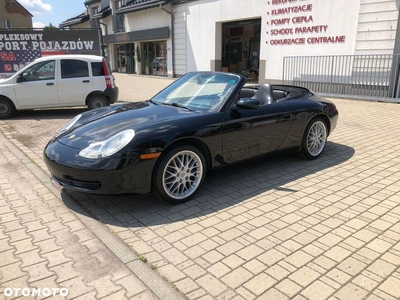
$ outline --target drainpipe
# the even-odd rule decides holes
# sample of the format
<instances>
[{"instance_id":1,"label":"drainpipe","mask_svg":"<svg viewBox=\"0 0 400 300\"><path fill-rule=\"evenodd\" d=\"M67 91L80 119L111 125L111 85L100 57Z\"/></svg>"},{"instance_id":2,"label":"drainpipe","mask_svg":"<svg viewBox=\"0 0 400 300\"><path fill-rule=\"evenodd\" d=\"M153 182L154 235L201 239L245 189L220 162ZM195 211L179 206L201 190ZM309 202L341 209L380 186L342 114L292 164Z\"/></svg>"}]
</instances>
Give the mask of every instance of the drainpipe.
<instances>
[{"instance_id":1,"label":"drainpipe","mask_svg":"<svg viewBox=\"0 0 400 300\"><path fill-rule=\"evenodd\" d=\"M99 21L99 24L103 25L104 27L105 25L105 35L108 35L108 28L106 24Z\"/></svg>"},{"instance_id":2,"label":"drainpipe","mask_svg":"<svg viewBox=\"0 0 400 300\"><path fill-rule=\"evenodd\" d=\"M100 28L101 38L101 43L102 47L101 52L102 50L102 56L105 57L104 45L104 41L102 31ZM99 24L103 25L105 28L105 35L108 35L108 29L107 25L99 21Z\"/></svg>"},{"instance_id":3,"label":"drainpipe","mask_svg":"<svg viewBox=\"0 0 400 300\"><path fill-rule=\"evenodd\" d=\"M175 75L175 71L174 64L175 66L174 51L175 46L174 37L174 16L173 12L171 12L167 10L163 7L162 8L162 4L159 5L160 9L161 9L167 13L171 16L171 31L172 47L172 51L171 49L172 57L171 55L172 61L172 76L174 79Z\"/></svg>"}]
</instances>

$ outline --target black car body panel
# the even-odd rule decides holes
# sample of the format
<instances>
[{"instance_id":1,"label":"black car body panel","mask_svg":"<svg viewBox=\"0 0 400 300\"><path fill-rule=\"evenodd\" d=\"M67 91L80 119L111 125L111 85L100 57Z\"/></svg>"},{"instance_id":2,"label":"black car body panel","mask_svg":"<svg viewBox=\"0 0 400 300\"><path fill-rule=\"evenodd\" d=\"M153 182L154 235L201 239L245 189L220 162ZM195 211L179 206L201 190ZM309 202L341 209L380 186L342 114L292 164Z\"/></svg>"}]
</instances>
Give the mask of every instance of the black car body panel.
<instances>
[{"instance_id":1,"label":"black car body panel","mask_svg":"<svg viewBox=\"0 0 400 300\"><path fill-rule=\"evenodd\" d=\"M214 72L197 72L198 76L216 74L223 79L227 76L233 78L227 87L230 91L221 102L220 94L195 95L189 98L177 97L175 102L165 102L162 92L149 101L112 106L85 112L73 127L57 135L49 142L44 151L44 158L47 166L54 179L65 187L86 192L103 194L126 193L149 193L152 187L153 171L158 159L142 159L141 155L152 153L160 153L161 157L172 145L181 144L195 145L201 149L209 164L210 169L274 152L286 150L299 151L307 124L315 117L320 116L327 124L328 134L336 127L338 113L333 103L316 95L304 88L285 86L274 87L274 98L271 103L253 108L237 106L241 90L248 89L250 94L257 91L258 87L243 87L245 79L238 75ZM127 129L133 129L136 135L125 147L108 157L95 159L80 157L79 152L94 143L106 140ZM214 77L216 86L220 84L218 77ZM181 107L184 103L189 103L193 106ZM173 87L167 87L164 91L169 92ZM205 84L198 79L198 85ZM177 81L175 89L180 90ZM248 97L254 105L253 97Z\"/></svg>"}]
</instances>

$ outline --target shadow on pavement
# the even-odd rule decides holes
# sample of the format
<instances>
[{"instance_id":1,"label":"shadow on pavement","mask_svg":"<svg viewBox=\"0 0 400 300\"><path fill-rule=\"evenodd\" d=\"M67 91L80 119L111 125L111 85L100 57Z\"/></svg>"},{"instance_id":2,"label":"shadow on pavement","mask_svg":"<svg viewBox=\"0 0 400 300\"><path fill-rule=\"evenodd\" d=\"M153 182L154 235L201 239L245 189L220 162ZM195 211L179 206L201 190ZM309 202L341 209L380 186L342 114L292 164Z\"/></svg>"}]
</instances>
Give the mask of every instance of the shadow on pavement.
<instances>
[{"instance_id":1,"label":"shadow on pavement","mask_svg":"<svg viewBox=\"0 0 400 300\"><path fill-rule=\"evenodd\" d=\"M354 155L355 151L352 147L331 142L328 142L322 157L311 161L288 155L277 157L273 159L257 159L215 170L208 174L203 186L195 198L183 204L177 205L169 205L149 195L94 195L72 191L62 190L62 198L65 200L69 197L85 209L87 216L97 219L106 224L115 226L131 228L167 224L209 215L236 205L250 199L257 199L261 205L275 201L277 196L267 196L270 194L279 191L282 197L292 195L296 197L299 185L293 184L293 182L322 171L326 172L321 181L327 178L326 171L331 168L335 169L347 161ZM68 201L64 201L68 207ZM74 210L73 206L69 208Z\"/></svg>"},{"instance_id":2,"label":"shadow on pavement","mask_svg":"<svg viewBox=\"0 0 400 300\"><path fill-rule=\"evenodd\" d=\"M17 112L15 116L9 120L20 120L39 119L37 120L46 119L71 119L75 116L81 113L88 111L88 108L84 107L70 107L66 108L61 108L45 109L23 110ZM132 101L126 101L120 100L111 105L116 105L128 103Z\"/></svg>"},{"instance_id":3,"label":"shadow on pavement","mask_svg":"<svg viewBox=\"0 0 400 300\"><path fill-rule=\"evenodd\" d=\"M33 119L39 120L46 119L63 119L68 120L81 113L87 111L87 108L78 107L80 108L71 108L49 109L26 110L18 111L16 115L9 120L28 120Z\"/></svg>"}]
</instances>

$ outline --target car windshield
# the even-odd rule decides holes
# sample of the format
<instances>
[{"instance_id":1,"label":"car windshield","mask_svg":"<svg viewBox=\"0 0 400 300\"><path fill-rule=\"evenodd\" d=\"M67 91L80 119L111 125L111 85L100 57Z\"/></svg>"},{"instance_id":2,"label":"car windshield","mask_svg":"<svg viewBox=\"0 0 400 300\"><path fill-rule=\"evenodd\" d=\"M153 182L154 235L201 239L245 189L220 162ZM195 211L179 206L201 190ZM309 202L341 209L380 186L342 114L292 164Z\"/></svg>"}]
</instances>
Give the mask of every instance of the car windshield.
<instances>
[{"instance_id":1,"label":"car windshield","mask_svg":"<svg viewBox=\"0 0 400 300\"><path fill-rule=\"evenodd\" d=\"M215 111L221 107L229 97L233 90L240 80L240 77L232 74L214 73L189 73L179 79L151 99L155 103L161 105L169 105L187 108L191 110L206 112L211 111Z\"/></svg>"}]
</instances>

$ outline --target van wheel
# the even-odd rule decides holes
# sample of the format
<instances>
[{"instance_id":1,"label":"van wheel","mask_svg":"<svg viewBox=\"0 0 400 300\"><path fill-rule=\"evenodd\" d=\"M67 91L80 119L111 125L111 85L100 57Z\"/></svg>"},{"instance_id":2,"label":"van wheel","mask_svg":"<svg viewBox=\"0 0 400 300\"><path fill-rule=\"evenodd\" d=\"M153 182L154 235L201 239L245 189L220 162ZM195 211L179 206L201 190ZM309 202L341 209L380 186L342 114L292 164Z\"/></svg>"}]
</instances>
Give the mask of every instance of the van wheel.
<instances>
[{"instance_id":1,"label":"van wheel","mask_svg":"<svg viewBox=\"0 0 400 300\"><path fill-rule=\"evenodd\" d=\"M13 102L7 98L3 97L0 97L0 119L4 119L12 117L16 112L16 110L15 106Z\"/></svg>"},{"instance_id":2,"label":"van wheel","mask_svg":"<svg viewBox=\"0 0 400 300\"><path fill-rule=\"evenodd\" d=\"M109 106L110 104L109 100L104 96L99 94L95 94L97 95L92 95L88 100L87 105L89 109L93 109Z\"/></svg>"}]
</instances>

